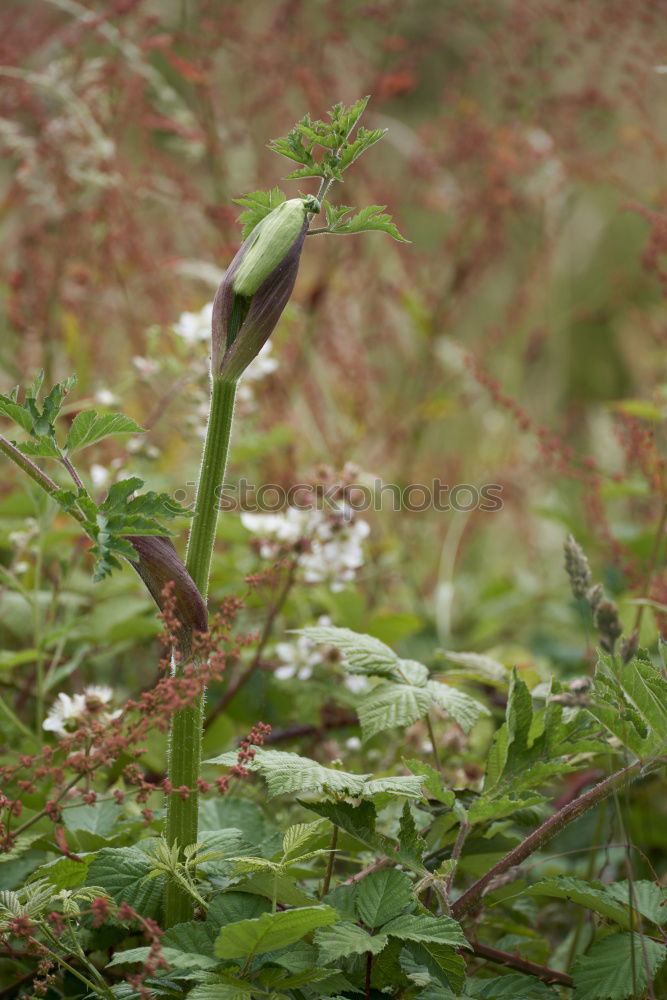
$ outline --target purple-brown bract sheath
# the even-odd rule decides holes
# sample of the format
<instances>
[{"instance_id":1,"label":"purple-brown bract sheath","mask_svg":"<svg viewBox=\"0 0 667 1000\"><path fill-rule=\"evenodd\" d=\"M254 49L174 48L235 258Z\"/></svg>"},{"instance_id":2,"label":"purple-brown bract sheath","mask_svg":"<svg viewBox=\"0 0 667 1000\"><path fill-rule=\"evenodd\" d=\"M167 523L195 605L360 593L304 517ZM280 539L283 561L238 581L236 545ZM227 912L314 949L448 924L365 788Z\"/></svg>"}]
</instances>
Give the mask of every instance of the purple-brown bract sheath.
<instances>
[{"instance_id":1,"label":"purple-brown bract sheath","mask_svg":"<svg viewBox=\"0 0 667 1000\"><path fill-rule=\"evenodd\" d=\"M228 340L234 305L238 297L233 288L236 273L253 238L252 232L242 245L230 265L214 300L212 323L212 373L214 378L220 378L226 381L237 381L252 360L257 356L276 326L293 290L298 270L301 252L309 223L307 215L296 238L281 260L250 298L244 301L248 304L247 313L229 347Z\"/></svg>"},{"instance_id":2,"label":"purple-brown bract sheath","mask_svg":"<svg viewBox=\"0 0 667 1000\"><path fill-rule=\"evenodd\" d=\"M137 561L132 561L132 565L142 579L159 608L163 610L163 591L167 583L174 582L175 613L181 626L179 633L179 644L182 654L186 655L190 652L194 633L208 631L208 614L206 604L176 551L171 539L165 536L127 536L138 555Z\"/></svg>"}]
</instances>

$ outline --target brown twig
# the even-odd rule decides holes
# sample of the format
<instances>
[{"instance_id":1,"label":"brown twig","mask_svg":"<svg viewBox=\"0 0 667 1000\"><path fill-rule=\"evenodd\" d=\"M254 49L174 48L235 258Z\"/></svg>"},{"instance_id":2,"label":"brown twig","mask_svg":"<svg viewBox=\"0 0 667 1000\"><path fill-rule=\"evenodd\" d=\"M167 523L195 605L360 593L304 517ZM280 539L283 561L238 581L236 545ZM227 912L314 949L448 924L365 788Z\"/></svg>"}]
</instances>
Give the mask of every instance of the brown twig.
<instances>
[{"instance_id":1,"label":"brown twig","mask_svg":"<svg viewBox=\"0 0 667 1000\"><path fill-rule=\"evenodd\" d=\"M463 893L451 906L451 916L459 920L473 910L482 897L487 886L496 878L522 862L546 843L570 823L611 794L621 785L638 777L644 764L640 760L615 773L582 795L559 810L545 821Z\"/></svg>"},{"instance_id":2,"label":"brown twig","mask_svg":"<svg viewBox=\"0 0 667 1000\"><path fill-rule=\"evenodd\" d=\"M546 983L554 983L571 988L574 986L574 980L570 975L538 964L501 950L470 940L471 949L475 955L495 963L500 964L537 978Z\"/></svg>"},{"instance_id":3,"label":"brown twig","mask_svg":"<svg viewBox=\"0 0 667 1000\"><path fill-rule=\"evenodd\" d=\"M365 996L366 1000L370 997L371 987L373 953L369 951L366 955L365 989Z\"/></svg>"}]
</instances>

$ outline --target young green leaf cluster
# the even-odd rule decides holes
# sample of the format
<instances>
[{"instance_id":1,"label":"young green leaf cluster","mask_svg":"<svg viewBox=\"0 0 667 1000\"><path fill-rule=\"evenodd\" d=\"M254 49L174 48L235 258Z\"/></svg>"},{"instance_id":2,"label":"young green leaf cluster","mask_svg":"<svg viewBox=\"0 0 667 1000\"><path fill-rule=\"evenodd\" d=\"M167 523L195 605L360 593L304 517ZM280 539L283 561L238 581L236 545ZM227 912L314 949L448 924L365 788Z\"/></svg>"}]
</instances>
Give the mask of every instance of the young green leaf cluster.
<instances>
[{"instance_id":1,"label":"young green leaf cluster","mask_svg":"<svg viewBox=\"0 0 667 1000\"><path fill-rule=\"evenodd\" d=\"M100 414L96 409L82 410L75 415L61 445L57 431L57 423L67 396L76 382L75 375L55 384L40 403L43 378L42 372L28 388L20 401L20 386L15 387L9 395L0 395L0 412L30 436L23 442L8 441L11 448L25 457L35 474L40 472L32 463L33 458L46 458L56 460L74 482L75 489L62 488L45 475L35 479L64 510L76 518L93 543L91 551L95 558L94 579L99 581L121 566L120 558L136 562L137 554L127 536L170 535L163 521L190 514L166 493L138 492L144 485L143 479L133 477L114 483L101 503L94 501L71 461L72 455L112 435L141 433L142 429L130 418L120 413Z\"/></svg>"},{"instance_id":2,"label":"young green leaf cluster","mask_svg":"<svg viewBox=\"0 0 667 1000\"><path fill-rule=\"evenodd\" d=\"M371 205L362 209L350 218L345 218L354 210L349 206L334 206L323 197L334 181L343 182L343 172L373 145L385 135L386 129L368 130L357 125L370 99L365 97L348 107L337 103L328 113L329 121L313 121L308 114L285 136L271 141L269 147L283 156L300 164L299 168L287 175L287 179L315 177L320 179L320 188L317 195L325 212L327 221L326 227L309 230L309 234L326 233L341 235L375 231L385 232L400 242L408 242L401 234L384 206ZM255 191L234 200L245 209L239 217L244 240L264 217L287 198L278 187L268 191Z\"/></svg>"}]
</instances>

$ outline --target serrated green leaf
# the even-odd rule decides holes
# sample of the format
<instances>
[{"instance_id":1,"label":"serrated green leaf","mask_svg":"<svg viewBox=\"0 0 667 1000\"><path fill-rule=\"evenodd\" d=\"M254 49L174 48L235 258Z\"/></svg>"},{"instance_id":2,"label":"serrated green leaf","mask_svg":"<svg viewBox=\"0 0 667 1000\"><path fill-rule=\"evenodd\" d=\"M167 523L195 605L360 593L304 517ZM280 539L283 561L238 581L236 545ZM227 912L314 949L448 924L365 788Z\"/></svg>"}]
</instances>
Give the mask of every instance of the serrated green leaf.
<instances>
[{"instance_id":1,"label":"serrated green leaf","mask_svg":"<svg viewBox=\"0 0 667 1000\"><path fill-rule=\"evenodd\" d=\"M546 984L536 979L516 973L509 974L489 979L470 979L466 985L466 995L472 997L476 1000L557 1000L558 994Z\"/></svg>"},{"instance_id":2,"label":"serrated green leaf","mask_svg":"<svg viewBox=\"0 0 667 1000\"><path fill-rule=\"evenodd\" d=\"M637 880L632 883L633 908L646 919L660 926L667 922L667 888L646 880ZM629 901L629 886L627 881L621 881L605 886L607 893L621 904L627 905Z\"/></svg>"},{"instance_id":3,"label":"serrated green leaf","mask_svg":"<svg viewBox=\"0 0 667 1000\"><path fill-rule=\"evenodd\" d=\"M389 855L395 854L399 845L390 838L376 831L376 824L377 816L374 804L364 799L357 806L346 802L309 802L298 800L300 805L328 819L333 823L377 852Z\"/></svg>"},{"instance_id":4,"label":"serrated green leaf","mask_svg":"<svg viewBox=\"0 0 667 1000\"><path fill-rule=\"evenodd\" d=\"M374 929L380 927L401 914L414 902L411 879L404 873L392 868L385 868L371 873L358 884L355 900L356 911L361 921L368 927Z\"/></svg>"},{"instance_id":5,"label":"serrated green leaf","mask_svg":"<svg viewBox=\"0 0 667 1000\"><path fill-rule=\"evenodd\" d=\"M382 926L382 933L397 937L402 940L443 944L453 948L470 947L458 923L450 917L445 916L435 917L424 914L407 914L395 918Z\"/></svg>"},{"instance_id":6,"label":"serrated green leaf","mask_svg":"<svg viewBox=\"0 0 667 1000\"><path fill-rule=\"evenodd\" d=\"M315 943L318 947L320 961L324 963L331 963L348 955L369 953L376 955L385 947L389 940L385 934L372 935L352 922L343 921L333 926L318 930L314 936Z\"/></svg>"},{"instance_id":7,"label":"serrated green leaf","mask_svg":"<svg viewBox=\"0 0 667 1000\"><path fill-rule=\"evenodd\" d=\"M331 645L343 653L345 664L351 673L356 673L383 677L396 681L402 680L399 670L400 659L394 651L375 637L355 632L349 629L326 626L309 626L296 632L309 638L313 643Z\"/></svg>"},{"instance_id":8,"label":"serrated green leaf","mask_svg":"<svg viewBox=\"0 0 667 1000\"><path fill-rule=\"evenodd\" d=\"M295 878L286 875L262 872L258 872L244 879L238 884L238 888L245 894L256 894L261 897L275 898L277 903L283 906L298 907L307 907L317 901L313 896L306 893L297 885Z\"/></svg>"},{"instance_id":9,"label":"serrated green leaf","mask_svg":"<svg viewBox=\"0 0 667 1000\"><path fill-rule=\"evenodd\" d=\"M78 413L74 419L66 443L66 450L70 453L80 450L115 434L143 433L143 429L134 420L120 413L113 413L100 415L94 410L86 410Z\"/></svg>"},{"instance_id":10,"label":"serrated green leaf","mask_svg":"<svg viewBox=\"0 0 667 1000\"><path fill-rule=\"evenodd\" d=\"M341 171L346 169L368 149L386 134L387 129L383 129L367 130L360 127L353 142L347 144L340 150L339 157Z\"/></svg>"},{"instance_id":11,"label":"serrated green leaf","mask_svg":"<svg viewBox=\"0 0 667 1000\"><path fill-rule=\"evenodd\" d=\"M405 801L399 825L399 833L400 855L402 859L408 859L411 869L419 868L423 863L423 858L426 848L425 842L417 828L409 803Z\"/></svg>"},{"instance_id":12,"label":"serrated green leaf","mask_svg":"<svg viewBox=\"0 0 667 1000\"><path fill-rule=\"evenodd\" d=\"M327 828L328 824L321 820L310 823L297 824L290 827L286 830L283 839L283 861L298 855L304 850L315 840L321 837Z\"/></svg>"},{"instance_id":13,"label":"serrated green leaf","mask_svg":"<svg viewBox=\"0 0 667 1000\"><path fill-rule=\"evenodd\" d=\"M436 770L427 763L414 759L405 759L404 757L403 762L408 769L415 775L420 777L423 783L424 792L428 797L436 800L449 807L453 806L456 800L455 794L452 790L444 788L442 777Z\"/></svg>"},{"instance_id":14,"label":"serrated green leaf","mask_svg":"<svg viewBox=\"0 0 667 1000\"><path fill-rule=\"evenodd\" d=\"M503 664L487 655L460 651L441 650L442 655L449 661L463 668L459 673L464 675L473 677L496 684L504 682L508 679L508 670Z\"/></svg>"},{"instance_id":15,"label":"serrated green leaf","mask_svg":"<svg viewBox=\"0 0 667 1000\"><path fill-rule=\"evenodd\" d=\"M594 944L587 954L578 956L572 974L574 980L577 1000L623 1000L640 995L648 985L647 970L652 978L667 958L667 948L662 944L640 934L614 934L606 937ZM635 977L633 984L633 968Z\"/></svg>"},{"instance_id":16,"label":"serrated green leaf","mask_svg":"<svg viewBox=\"0 0 667 1000\"><path fill-rule=\"evenodd\" d=\"M316 906L263 914L258 918L230 924L223 928L214 944L214 953L221 958L245 958L251 955L262 954L285 947L302 938L312 930L336 922L339 918L335 910L327 906Z\"/></svg>"},{"instance_id":17,"label":"serrated green leaf","mask_svg":"<svg viewBox=\"0 0 667 1000\"><path fill-rule=\"evenodd\" d=\"M160 875L148 882L144 881L151 871L151 862L146 852L151 849L155 842L149 838L141 842L141 847L102 848L91 863L86 880L87 885L100 886L108 892L118 904L126 902L145 917L158 918L160 913L164 888L164 876Z\"/></svg>"},{"instance_id":18,"label":"serrated green leaf","mask_svg":"<svg viewBox=\"0 0 667 1000\"><path fill-rule=\"evenodd\" d=\"M275 208L286 200L286 195L277 187L267 191L260 190L251 192L233 200L246 209L238 217L238 222L242 224L242 236L244 240L248 237L260 221L265 217Z\"/></svg>"},{"instance_id":19,"label":"serrated green leaf","mask_svg":"<svg viewBox=\"0 0 667 1000\"><path fill-rule=\"evenodd\" d=\"M418 687L424 687L427 685L429 674L428 668L423 664L417 661L404 659L399 659L397 667L398 673L401 681L408 684Z\"/></svg>"},{"instance_id":20,"label":"serrated green leaf","mask_svg":"<svg viewBox=\"0 0 667 1000\"><path fill-rule=\"evenodd\" d=\"M627 908L610 896L603 885L597 882L588 882L567 876L558 876L551 879L541 880L525 890L525 894L531 896L544 896L569 900L597 913L614 922L624 929L629 930L633 923Z\"/></svg>"},{"instance_id":21,"label":"serrated green leaf","mask_svg":"<svg viewBox=\"0 0 667 1000\"><path fill-rule=\"evenodd\" d=\"M72 806L63 810L63 822L66 829L73 831L80 830L105 836L111 833L116 825L123 811L122 807L114 800L103 800L91 805L81 804Z\"/></svg>"},{"instance_id":22,"label":"serrated green leaf","mask_svg":"<svg viewBox=\"0 0 667 1000\"><path fill-rule=\"evenodd\" d=\"M667 681L651 663L639 658L617 669L609 657L602 657L598 664L587 710L640 759L644 760L664 751L667 741Z\"/></svg>"},{"instance_id":23,"label":"serrated green leaf","mask_svg":"<svg viewBox=\"0 0 667 1000\"><path fill-rule=\"evenodd\" d=\"M467 734L482 715L490 715L489 710L480 702L461 691L444 683L432 680L427 683L426 687L434 703L445 710Z\"/></svg>"},{"instance_id":24,"label":"serrated green leaf","mask_svg":"<svg viewBox=\"0 0 667 1000\"><path fill-rule=\"evenodd\" d=\"M396 727L405 728L426 715L431 703L431 699L426 688L406 684L380 683L369 692L358 705L357 710L364 740L367 741L384 730Z\"/></svg>"},{"instance_id":25,"label":"serrated green leaf","mask_svg":"<svg viewBox=\"0 0 667 1000\"><path fill-rule=\"evenodd\" d=\"M347 220L340 220L328 231L333 234L352 234L371 231L380 231L388 234L397 241L405 243L410 242L401 235L390 215L385 212L386 206L371 205L364 208Z\"/></svg>"},{"instance_id":26,"label":"serrated green leaf","mask_svg":"<svg viewBox=\"0 0 667 1000\"><path fill-rule=\"evenodd\" d=\"M34 419L26 409L9 396L4 395L0 395L0 414L4 415L10 419L24 430L30 433L33 427Z\"/></svg>"},{"instance_id":27,"label":"serrated green leaf","mask_svg":"<svg viewBox=\"0 0 667 1000\"><path fill-rule=\"evenodd\" d=\"M412 797L421 797L421 782L416 778L403 777L374 779L369 775L357 775L331 768L327 768L310 759L291 753L259 748L256 752L254 758L245 765L249 770L259 772L266 781L270 797L282 794L316 792L338 796L369 797L383 792ZM221 764L233 767L238 759L236 753L232 751L206 761L207 764Z\"/></svg>"},{"instance_id":28,"label":"serrated green leaf","mask_svg":"<svg viewBox=\"0 0 667 1000\"><path fill-rule=\"evenodd\" d=\"M239 981L237 984L225 983L211 983L195 985L188 993L187 1000L249 1000L250 997L258 995L256 990L252 984Z\"/></svg>"},{"instance_id":29,"label":"serrated green leaf","mask_svg":"<svg viewBox=\"0 0 667 1000\"><path fill-rule=\"evenodd\" d=\"M325 176L325 170L320 164L314 164L311 166L304 166L293 171L286 175L286 179L295 179L311 177L321 177Z\"/></svg>"},{"instance_id":30,"label":"serrated green leaf","mask_svg":"<svg viewBox=\"0 0 667 1000\"><path fill-rule=\"evenodd\" d=\"M47 435L39 435L28 441L16 445L23 454L32 457L44 457L57 459L61 459L61 452L54 438Z\"/></svg>"},{"instance_id":31,"label":"serrated green leaf","mask_svg":"<svg viewBox=\"0 0 667 1000\"><path fill-rule=\"evenodd\" d=\"M543 796L531 795L522 798L506 795L493 798L481 796L468 807L468 821L470 825L499 819L513 815L520 810L541 804L544 800Z\"/></svg>"},{"instance_id":32,"label":"serrated green leaf","mask_svg":"<svg viewBox=\"0 0 667 1000\"><path fill-rule=\"evenodd\" d=\"M227 924L258 917L263 913L269 911L271 907L269 901L254 894L233 890L214 896L206 913L206 922L218 929Z\"/></svg>"},{"instance_id":33,"label":"serrated green leaf","mask_svg":"<svg viewBox=\"0 0 667 1000\"><path fill-rule=\"evenodd\" d=\"M465 960L454 949L440 943L407 941L406 949L415 961L426 968L432 980L452 991L457 998L465 980Z\"/></svg>"}]
</instances>

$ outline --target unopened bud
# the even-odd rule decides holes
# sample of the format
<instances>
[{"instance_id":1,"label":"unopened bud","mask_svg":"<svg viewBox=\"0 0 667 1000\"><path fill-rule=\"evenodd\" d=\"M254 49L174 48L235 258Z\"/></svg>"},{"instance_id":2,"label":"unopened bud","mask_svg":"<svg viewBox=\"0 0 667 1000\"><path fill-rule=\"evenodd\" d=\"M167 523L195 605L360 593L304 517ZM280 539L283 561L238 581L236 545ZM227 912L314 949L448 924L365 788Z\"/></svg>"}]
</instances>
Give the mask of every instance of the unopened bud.
<instances>
[{"instance_id":1,"label":"unopened bud","mask_svg":"<svg viewBox=\"0 0 667 1000\"><path fill-rule=\"evenodd\" d=\"M299 236L309 211L319 211L319 204L316 199L309 200L298 198L281 203L259 222L244 244L244 252L232 283L234 294L248 298L252 297L268 277L281 262Z\"/></svg>"},{"instance_id":2,"label":"unopened bud","mask_svg":"<svg viewBox=\"0 0 667 1000\"><path fill-rule=\"evenodd\" d=\"M308 227L309 216L320 211L319 202L312 195L283 202L261 220L242 245L229 267L214 300L212 323L212 372L214 377L235 382L263 347L276 326L294 287L302 248Z\"/></svg>"}]
</instances>

